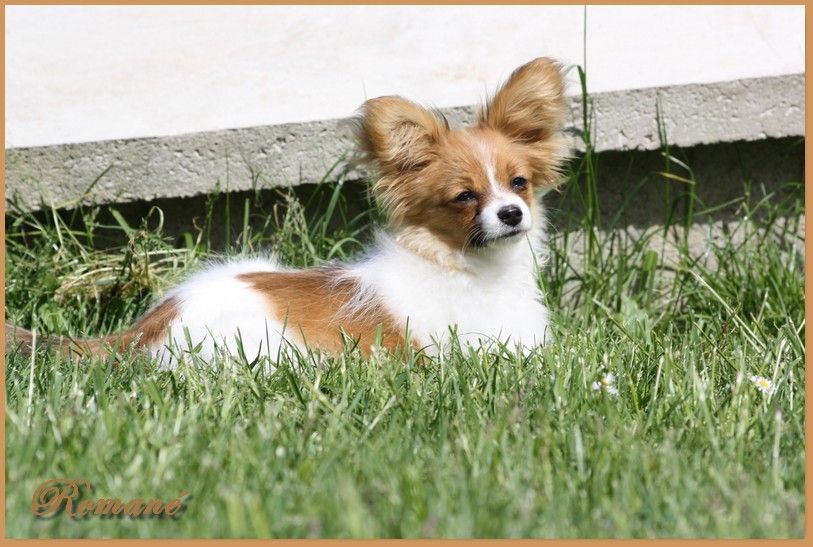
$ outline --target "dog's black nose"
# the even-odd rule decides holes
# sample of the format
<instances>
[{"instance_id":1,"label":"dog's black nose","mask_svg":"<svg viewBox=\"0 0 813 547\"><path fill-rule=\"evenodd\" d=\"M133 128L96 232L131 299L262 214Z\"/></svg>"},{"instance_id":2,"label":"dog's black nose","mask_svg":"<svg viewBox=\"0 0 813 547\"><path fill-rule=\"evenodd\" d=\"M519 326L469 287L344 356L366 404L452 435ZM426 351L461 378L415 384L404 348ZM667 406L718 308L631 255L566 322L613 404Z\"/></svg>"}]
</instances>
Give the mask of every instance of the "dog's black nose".
<instances>
[{"instance_id":1,"label":"dog's black nose","mask_svg":"<svg viewBox=\"0 0 813 547\"><path fill-rule=\"evenodd\" d=\"M509 205L498 210L497 215L502 222L512 227L517 225L521 222L523 214L519 207L513 205Z\"/></svg>"}]
</instances>

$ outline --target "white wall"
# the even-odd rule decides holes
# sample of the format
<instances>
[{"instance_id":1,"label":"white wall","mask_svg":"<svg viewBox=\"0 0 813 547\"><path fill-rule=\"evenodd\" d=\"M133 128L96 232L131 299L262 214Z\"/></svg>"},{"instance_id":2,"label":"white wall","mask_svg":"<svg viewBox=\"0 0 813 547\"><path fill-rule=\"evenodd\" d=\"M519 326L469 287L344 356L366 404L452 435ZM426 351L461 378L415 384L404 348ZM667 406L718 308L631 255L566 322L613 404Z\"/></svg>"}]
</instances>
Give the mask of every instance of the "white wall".
<instances>
[{"instance_id":1,"label":"white wall","mask_svg":"<svg viewBox=\"0 0 813 547\"><path fill-rule=\"evenodd\" d=\"M6 148L162 135L349 116L366 97L397 93L438 107L472 104L492 90L514 67L536 56L549 55L570 63L584 62L584 8L577 6L429 6L103 7L10 6L6 8ZM597 91L715 81L804 72L804 6L591 6L587 8L586 52L590 91Z\"/></svg>"}]
</instances>

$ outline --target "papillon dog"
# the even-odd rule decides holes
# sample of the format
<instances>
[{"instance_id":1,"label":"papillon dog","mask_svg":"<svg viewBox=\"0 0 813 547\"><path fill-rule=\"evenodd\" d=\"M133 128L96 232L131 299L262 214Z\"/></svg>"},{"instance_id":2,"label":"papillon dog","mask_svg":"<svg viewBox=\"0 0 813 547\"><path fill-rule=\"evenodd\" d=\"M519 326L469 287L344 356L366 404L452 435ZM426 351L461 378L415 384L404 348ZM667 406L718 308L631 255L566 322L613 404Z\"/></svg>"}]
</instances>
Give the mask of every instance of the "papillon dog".
<instances>
[{"instance_id":1,"label":"papillon dog","mask_svg":"<svg viewBox=\"0 0 813 547\"><path fill-rule=\"evenodd\" d=\"M285 345L314 348L330 354L342 351L349 338L366 354L378 347L392 349L409 345L431 353L443 352L454 336L464 345L496 340L525 349L544 344L550 339L548 315L537 283L540 264L544 263L544 218L540 195L557 185L568 148L562 134L566 105L561 65L547 58L539 58L516 69L478 113L474 127L452 129L442 114L395 95L376 98L364 102L353 123L363 157L376 175L372 191L388 215L387 229L379 233L371 249L358 261L297 270L263 259L239 260L208 266L168 292L131 327L117 334L96 339L41 338L41 344L56 346L65 354L103 355L126 346L147 350L169 367L179 359L176 348L194 348L206 359L221 351L252 356L263 354L274 358ZM5 336L31 350L33 333L9 325Z\"/></svg>"}]
</instances>

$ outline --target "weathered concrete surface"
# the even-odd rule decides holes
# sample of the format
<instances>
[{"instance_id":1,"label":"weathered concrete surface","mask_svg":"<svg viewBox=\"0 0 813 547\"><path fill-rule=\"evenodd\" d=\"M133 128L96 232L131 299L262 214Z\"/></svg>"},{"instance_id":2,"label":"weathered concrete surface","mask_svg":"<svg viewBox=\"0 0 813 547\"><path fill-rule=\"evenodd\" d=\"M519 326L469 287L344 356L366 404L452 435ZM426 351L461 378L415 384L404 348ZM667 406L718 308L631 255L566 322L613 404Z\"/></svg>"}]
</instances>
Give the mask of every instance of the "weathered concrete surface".
<instances>
[{"instance_id":1,"label":"weathered concrete surface","mask_svg":"<svg viewBox=\"0 0 813 547\"><path fill-rule=\"evenodd\" d=\"M6 199L8 209L37 210L45 206L69 206L81 203L114 203L185 197L209 193L219 188L237 191L319 182L336 162L354 150L348 128L341 119L268 126L155 138L110 141L6 150ZM804 135L804 74L677 86L595 94L591 99L594 110L593 130L596 151L627 150L653 150L660 146L657 107L670 144L683 147L718 142L748 141ZM573 149L581 150L582 108L580 97L573 97L568 131L573 137ZM443 109L453 124L470 123L474 116L474 107ZM359 170L349 172L349 178L363 178L365 173Z\"/></svg>"},{"instance_id":2,"label":"weathered concrete surface","mask_svg":"<svg viewBox=\"0 0 813 547\"><path fill-rule=\"evenodd\" d=\"M700 145L672 151L680 160L691 166L695 176L693 219L695 224L735 222L742 218L745 202L752 208L766 199L769 203L790 205L804 200L804 138L786 137L780 139ZM278 224L268 218L283 219L289 190L298 202L311 204L306 218L315 218L324 214L334 185L303 184L295 187L233 192L226 195L201 194L191 197L142 200L116 205L117 212L122 215L130 226L141 226L148 217L147 225L155 229L159 221L155 208L163 211L162 232L183 247L183 234L188 233L195 237L206 222L202 219L211 217L204 234L213 249L226 250L229 245L239 245L244 223L245 206L249 206L251 234L265 233ZM671 217L673 222L683 226L688 212L688 184L663 177L665 162L660 150L638 151L606 151L595 155L598 174L599 225L603 228L640 229L664 224ZM580 195L582 181L571 181L543 198L552 233L572 232L581 226L585 213ZM342 186L344 215L334 215L332 224L337 230L346 228L345 220L364 214L370 207L368 185L363 181L345 181ZM98 229L96 243L104 247L126 244L128 236L119 229ZM117 221L106 207L102 207L95 218L100 225L117 226ZM679 175L686 174L677 166L672 166L672 172ZM66 210L62 216L67 223L73 216ZM746 184L750 184L750 196L745 193Z\"/></svg>"}]
</instances>

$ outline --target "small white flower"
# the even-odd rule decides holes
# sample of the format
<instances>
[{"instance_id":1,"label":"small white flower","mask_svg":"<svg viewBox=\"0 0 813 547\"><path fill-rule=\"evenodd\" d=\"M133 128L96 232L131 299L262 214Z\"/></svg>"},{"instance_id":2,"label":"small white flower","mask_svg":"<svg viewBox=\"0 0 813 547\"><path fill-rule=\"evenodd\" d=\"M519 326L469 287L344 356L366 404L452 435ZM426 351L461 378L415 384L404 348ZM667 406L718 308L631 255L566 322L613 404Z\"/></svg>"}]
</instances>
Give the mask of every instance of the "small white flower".
<instances>
[{"instance_id":1,"label":"small white flower","mask_svg":"<svg viewBox=\"0 0 813 547\"><path fill-rule=\"evenodd\" d=\"M387 350L383 347L379 345L374 344L370 346L370 360L375 361L383 361L387 356Z\"/></svg>"},{"instance_id":2,"label":"small white flower","mask_svg":"<svg viewBox=\"0 0 813 547\"><path fill-rule=\"evenodd\" d=\"M770 394L774 392L775 388L774 383L769 379L761 376L751 375L750 380L756 387L760 391L766 394Z\"/></svg>"},{"instance_id":3,"label":"small white flower","mask_svg":"<svg viewBox=\"0 0 813 547\"><path fill-rule=\"evenodd\" d=\"M285 448L281 446L278 446L275 450L275 454L277 458L281 458L285 456Z\"/></svg>"},{"instance_id":4,"label":"small white flower","mask_svg":"<svg viewBox=\"0 0 813 547\"><path fill-rule=\"evenodd\" d=\"M595 391L603 390L612 395L618 395L618 390L615 384L615 375L612 373L607 373L601 380L593 382L592 389Z\"/></svg>"}]
</instances>

